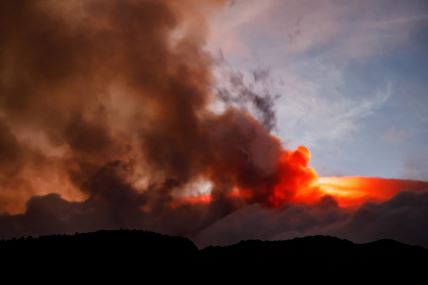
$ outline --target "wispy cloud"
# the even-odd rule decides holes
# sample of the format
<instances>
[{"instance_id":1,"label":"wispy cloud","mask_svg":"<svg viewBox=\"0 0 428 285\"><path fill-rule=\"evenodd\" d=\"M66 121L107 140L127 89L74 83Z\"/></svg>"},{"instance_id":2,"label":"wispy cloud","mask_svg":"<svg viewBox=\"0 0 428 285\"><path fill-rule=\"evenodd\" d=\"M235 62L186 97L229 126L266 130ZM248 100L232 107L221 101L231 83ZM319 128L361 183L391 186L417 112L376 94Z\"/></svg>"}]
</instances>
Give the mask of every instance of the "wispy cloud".
<instances>
[{"instance_id":1,"label":"wispy cloud","mask_svg":"<svg viewBox=\"0 0 428 285\"><path fill-rule=\"evenodd\" d=\"M343 140L347 139L363 120L373 114L386 103L391 96L391 85L390 83L371 94L351 97L342 95L341 91L342 79L326 76L323 84L330 84L327 87L303 78L294 77L290 77L285 78L283 90L283 96L278 106L279 118L279 123L282 127L282 133L285 137L298 138L300 143L306 144L311 147L315 147L323 143L338 143ZM328 94L324 94L325 89L335 91Z\"/></svg>"},{"instance_id":2,"label":"wispy cloud","mask_svg":"<svg viewBox=\"0 0 428 285\"><path fill-rule=\"evenodd\" d=\"M211 45L221 49L227 54L231 54L235 56L258 53L257 49L260 44L253 41L264 41L269 40L272 44L268 52L274 52L289 56L304 53L314 49L335 45L330 50L340 57L359 56L369 56L389 46L404 43L419 24L428 21L428 14L417 5L406 5L406 1L398 1L393 5L388 1L339 1L323 0L317 1L299 0L274 0L260 1L248 0L238 1L213 18L212 26Z\"/></svg>"}]
</instances>

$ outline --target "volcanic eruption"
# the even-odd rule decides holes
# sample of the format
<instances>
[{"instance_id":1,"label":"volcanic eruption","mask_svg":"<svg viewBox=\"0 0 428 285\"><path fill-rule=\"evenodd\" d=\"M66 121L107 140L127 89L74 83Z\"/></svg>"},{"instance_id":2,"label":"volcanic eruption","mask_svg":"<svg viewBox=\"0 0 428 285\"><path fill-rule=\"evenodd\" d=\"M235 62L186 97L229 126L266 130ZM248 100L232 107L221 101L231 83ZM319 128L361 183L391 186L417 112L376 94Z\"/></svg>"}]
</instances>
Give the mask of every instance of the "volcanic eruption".
<instances>
[{"instance_id":1,"label":"volcanic eruption","mask_svg":"<svg viewBox=\"0 0 428 285\"><path fill-rule=\"evenodd\" d=\"M107 165L121 165L119 173L114 173L136 193L145 196L144 206L150 207L152 200L171 200L196 179L208 181L212 184L211 195L219 199L230 196L229 192L236 191L245 203L258 203L275 207L300 199L314 200L306 192L316 175L308 166L310 152L303 146L294 151L284 149L279 139L273 135L249 112L230 106L220 113L212 112L208 105L215 100L214 79L211 73L212 59L203 48L206 27L202 15L219 4L214 1L199 4L192 0L178 6L172 1L95 1L61 4L46 2L23 1L18 3L3 3L2 57L1 111L2 141L2 207L4 211L19 212L30 195L56 192L68 199L79 200L107 194L93 179ZM151 197L149 188L163 188ZM16 26L13 30L6 28L11 25Z\"/></svg>"},{"instance_id":2,"label":"volcanic eruption","mask_svg":"<svg viewBox=\"0 0 428 285\"><path fill-rule=\"evenodd\" d=\"M0 217L0 237L96 230L100 228L145 228L173 234L193 235L234 211L250 204L257 204L265 208L281 209L290 205L316 206L328 197L344 208L358 207L368 201L384 202L402 190L416 190L426 187L426 183L419 182L358 178L319 178L315 170L309 166L310 152L304 145L292 150L286 148L280 138L271 133L273 108L272 99L243 89L241 96L232 100L218 91L212 70L216 60L204 49L208 30L206 17L222 5L222 1L156 1L152 0L30 1L1 1L0 11L0 211L6 213ZM259 111L258 116L239 106L236 100L243 100ZM220 111L211 107L221 99L225 107Z\"/></svg>"}]
</instances>

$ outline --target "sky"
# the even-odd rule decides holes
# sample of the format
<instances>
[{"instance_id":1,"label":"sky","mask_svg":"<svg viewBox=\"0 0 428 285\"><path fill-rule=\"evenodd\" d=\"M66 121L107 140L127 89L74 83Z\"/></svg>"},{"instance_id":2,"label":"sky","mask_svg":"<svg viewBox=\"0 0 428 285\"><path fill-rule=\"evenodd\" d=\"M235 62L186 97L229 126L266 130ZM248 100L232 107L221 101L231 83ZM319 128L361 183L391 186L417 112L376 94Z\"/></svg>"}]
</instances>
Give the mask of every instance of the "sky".
<instances>
[{"instance_id":1,"label":"sky","mask_svg":"<svg viewBox=\"0 0 428 285\"><path fill-rule=\"evenodd\" d=\"M428 152L426 145L428 138L428 56L428 2L412 0L347 1L237 0L232 1L212 17L210 22L211 32L208 41L209 50L225 60L218 68L236 71L250 76L254 70L262 70L269 74L259 88L267 88L271 94L278 95L275 104L277 117L276 134L280 136L286 146L293 147L303 144L312 151L311 164L321 176L370 176L404 178L428 180Z\"/></svg>"}]
</instances>

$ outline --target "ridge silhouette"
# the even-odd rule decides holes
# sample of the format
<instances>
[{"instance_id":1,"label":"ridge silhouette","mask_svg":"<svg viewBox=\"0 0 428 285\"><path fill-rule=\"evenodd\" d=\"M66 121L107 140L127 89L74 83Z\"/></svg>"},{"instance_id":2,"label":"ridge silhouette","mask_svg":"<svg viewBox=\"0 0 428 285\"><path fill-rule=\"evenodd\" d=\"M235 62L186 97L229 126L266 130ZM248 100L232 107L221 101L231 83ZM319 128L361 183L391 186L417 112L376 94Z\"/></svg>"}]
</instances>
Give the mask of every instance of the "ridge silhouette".
<instances>
[{"instance_id":1,"label":"ridge silhouette","mask_svg":"<svg viewBox=\"0 0 428 285\"><path fill-rule=\"evenodd\" d=\"M357 244L350 241L329 236L311 236L281 241L271 241L249 240L228 246L210 246L199 250L188 238L160 234L139 230L103 230L91 233L77 233L73 235L58 235L18 238L0 241L0 254L2 263L17 264L23 268L38 266L45 268L82 268L91 272L94 267L101 268L105 271L124 272L156 272L161 269L166 276L170 272L195 272L202 274L233 275L241 274L247 278L253 274L271 274L268 272L325 272L333 270L337 272L383 274L412 272L412 276L416 274L424 274L428 264L428 250L419 246L413 246L386 239L363 244Z\"/></svg>"}]
</instances>

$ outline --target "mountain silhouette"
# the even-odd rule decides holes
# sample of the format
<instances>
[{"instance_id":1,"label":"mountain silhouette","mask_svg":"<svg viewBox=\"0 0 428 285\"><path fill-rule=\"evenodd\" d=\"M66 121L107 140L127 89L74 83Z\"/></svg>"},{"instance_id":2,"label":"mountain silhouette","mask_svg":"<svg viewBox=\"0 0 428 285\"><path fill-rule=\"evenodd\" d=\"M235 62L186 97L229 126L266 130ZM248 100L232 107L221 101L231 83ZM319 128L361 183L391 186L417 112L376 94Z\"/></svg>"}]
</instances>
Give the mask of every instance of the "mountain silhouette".
<instances>
[{"instance_id":1,"label":"mountain silhouette","mask_svg":"<svg viewBox=\"0 0 428 285\"><path fill-rule=\"evenodd\" d=\"M428 250L422 247L408 245L392 240L381 240L364 244L356 244L350 241L328 236L311 236L282 241L270 241L250 240L227 246L210 246L200 250L187 238L160 234L141 230L106 230L90 233L77 233L73 235L54 235L34 238L30 237L0 241L0 255L3 263L16 264L23 268L38 266L49 268L80 268L87 271L94 267L103 268L103 272L113 270L117 272L144 272L148 274L160 269L167 275L171 268L175 270L180 268L186 272L194 272L219 275L242 274L248 278L252 274L272 274L272 272L328 272L332 270L336 272L344 272L375 273L379 274L384 273L393 274L399 272L423 273L428 267Z\"/></svg>"}]
</instances>

